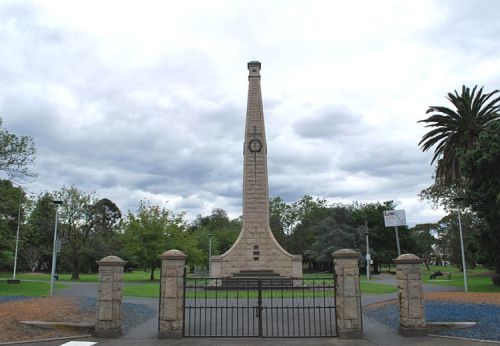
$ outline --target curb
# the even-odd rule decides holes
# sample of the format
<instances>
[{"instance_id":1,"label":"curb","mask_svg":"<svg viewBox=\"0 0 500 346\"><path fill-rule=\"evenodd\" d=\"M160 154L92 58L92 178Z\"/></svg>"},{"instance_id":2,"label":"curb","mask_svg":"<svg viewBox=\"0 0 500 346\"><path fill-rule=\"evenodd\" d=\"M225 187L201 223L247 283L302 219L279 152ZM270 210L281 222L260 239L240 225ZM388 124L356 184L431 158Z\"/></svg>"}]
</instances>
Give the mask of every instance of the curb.
<instances>
[{"instance_id":1,"label":"curb","mask_svg":"<svg viewBox=\"0 0 500 346\"><path fill-rule=\"evenodd\" d=\"M0 342L0 345L9 345L24 344L41 342L45 342L61 340L76 339L91 337L93 337L93 336L89 334L84 334L86 335L79 335L63 337L53 338L40 339L32 340L17 341L7 342Z\"/></svg>"},{"instance_id":2,"label":"curb","mask_svg":"<svg viewBox=\"0 0 500 346\"><path fill-rule=\"evenodd\" d=\"M428 334L428 336L432 336L433 337L451 339L460 340L477 342L484 343L500 344L500 342L499 341L491 340L477 339L467 338L448 336L432 334Z\"/></svg>"}]
</instances>

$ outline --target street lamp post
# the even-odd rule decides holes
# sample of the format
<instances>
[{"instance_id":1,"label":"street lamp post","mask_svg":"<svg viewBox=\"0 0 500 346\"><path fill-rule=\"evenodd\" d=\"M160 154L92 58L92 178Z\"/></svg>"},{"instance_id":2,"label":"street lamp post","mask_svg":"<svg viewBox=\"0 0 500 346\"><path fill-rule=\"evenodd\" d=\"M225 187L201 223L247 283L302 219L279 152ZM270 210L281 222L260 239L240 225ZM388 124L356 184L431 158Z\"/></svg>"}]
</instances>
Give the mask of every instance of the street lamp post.
<instances>
[{"instance_id":1,"label":"street lamp post","mask_svg":"<svg viewBox=\"0 0 500 346\"><path fill-rule=\"evenodd\" d=\"M21 207L21 190L19 187L19 205L17 221L16 240L15 251L14 262L13 275L12 279L7 281L10 284L19 284L20 280L16 279L17 263L18 254L19 238L20 227Z\"/></svg>"},{"instance_id":2,"label":"street lamp post","mask_svg":"<svg viewBox=\"0 0 500 346\"><path fill-rule=\"evenodd\" d=\"M212 273L211 269L211 265L212 249L212 234L210 233L208 233L209 241L209 267L208 265L209 271L209 276L210 278Z\"/></svg>"},{"instance_id":3,"label":"street lamp post","mask_svg":"<svg viewBox=\"0 0 500 346\"><path fill-rule=\"evenodd\" d=\"M467 280L466 265L464 248L463 235L461 219L461 213L460 204L461 198L455 198L456 203L457 201L458 218L459 230L461 247L462 263L463 268L464 284L464 292L468 292L468 285Z\"/></svg>"},{"instance_id":4,"label":"street lamp post","mask_svg":"<svg viewBox=\"0 0 500 346\"><path fill-rule=\"evenodd\" d=\"M366 272L367 280L370 280L370 267L371 257L369 247L369 231L367 221L365 221L365 225L366 245L366 262L367 260L366 268Z\"/></svg>"},{"instance_id":5,"label":"street lamp post","mask_svg":"<svg viewBox=\"0 0 500 346\"><path fill-rule=\"evenodd\" d=\"M56 269L57 251L56 246L57 248L57 236L58 214L58 207L64 203L61 201L53 201L51 202L55 205L56 211L55 218L54 235L53 244L52 265L51 273L50 290L50 296L54 295L53 294L53 290L55 273Z\"/></svg>"}]
</instances>

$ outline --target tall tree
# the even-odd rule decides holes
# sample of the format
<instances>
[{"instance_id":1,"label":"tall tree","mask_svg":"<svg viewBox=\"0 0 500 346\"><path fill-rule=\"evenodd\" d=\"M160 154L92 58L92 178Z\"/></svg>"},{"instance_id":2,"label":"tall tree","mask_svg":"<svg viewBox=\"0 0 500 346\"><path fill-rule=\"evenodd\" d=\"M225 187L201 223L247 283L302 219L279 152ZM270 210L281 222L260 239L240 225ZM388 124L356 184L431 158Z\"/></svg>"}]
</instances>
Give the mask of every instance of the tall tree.
<instances>
[{"instance_id":1,"label":"tall tree","mask_svg":"<svg viewBox=\"0 0 500 346\"><path fill-rule=\"evenodd\" d=\"M2 127L2 120L0 117L0 171L4 171L10 179L29 177L34 176L34 173L27 168L34 162L36 152L34 143L32 138L28 136L20 136L10 133Z\"/></svg>"},{"instance_id":2,"label":"tall tree","mask_svg":"<svg viewBox=\"0 0 500 346\"><path fill-rule=\"evenodd\" d=\"M90 241L95 235L95 228L92 227L92 206L96 203L97 199L94 194L85 193L74 186L64 187L59 191L53 193L54 198L63 202L59 209L59 238L63 241L62 252L63 257L69 264L71 268L71 280L79 280L80 268L82 260L89 252Z\"/></svg>"},{"instance_id":3,"label":"tall tree","mask_svg":"<svg viewBox=\"0 0 500 346\"><path fill-rule=\"evenodd\" d=\"M328 215L319 222L315 231L316 235L315 240L310 249L306 250L305 254L313 259L317 262L323 263L323 269L332 269L332 253L338 250L346 248L354 249L358 250L364 246L364 236L365 230L363 226L354 224L352 210L345 206L338 205L328 209Z\"/></svg>"},{"instance_id":4,"label":"tall tree","mask_svg":"<svg viewBox=\"0 0 500 346\"><path fill-rule=\"evenodd\" d=\"M165 207L155 206L142 200L136 213L129 212L124 223L124 245L128 257L146 269L150 269L150 280L154 280L154 271L160 265L159 256L168 249L176 248L185 252L188 256L188 263L199 261L201 254L196 242L186 231L186 225L182 214L177 215Z\"/></svg>"},{"instance_id":5,"label":"tall tree","mask_svg":"<svg viewBox=\"0 0 500 346\"><path fill-rule=\"evenodd\" d=\"M410 229L410 233L415 241L415 250L413 253L420 257L424 259L424 263L429 271L429 264L434 253L434 247L437 243L437 239L434 235L437 231L439 225L435 223L427 223L425 224L418 224Z\"/></svg>"},{"instance_id":6,"label":"tall tree","mask_svg":"<svg viewBox=\"0 0 500 346\"><path fill-rule=\"evenodd\" d=\"M12 182L8 180L0 180L0 269L10 269L11 264L13 263L15 246L16 229L17 229L18 222L22 222L25 210L24 206L26 199L25 193L22 188L13 186ZM21 221L18 217L19 212L21 212Z\"/></svg>"},{"instance_id":7,"label":"tall tree","mask_svg":"<svg viewBox=\"0 0 500 346\"><path fill-rule=\"evenodd\" d=\"M55 208L52 202L53 198L50 194L46 193L38 196L34 202L34 207L29 216L26 227L21 234L22 243L21 250L23 260L30 270L34 271L38 269L45 270L50 267L51 256L52 252L55 215Z\"/></svg>"},{"instance_id":8,"label":"tall tree","mask_svg":"<svg viewBox=\"0 0 500 346\"><path fill-rule=\"evenodd\" d=\"M466 202L478 216L484 220L485 226L480 236L483 254L489 254L487 264L490 265L495 265L496 273L500 275L500 165L500 122L496 121L489 126L480 136L475 146L465 154L465 158L463 167L466 184Z\"/></svg>"},{"instance_id":9,"label":"tall tree","mask_svg":"<svg viewBox=\"0 0 500 346\"><path fill-rule=\"evenodd\" d=\"M202 257L201 264L208 264L209 240L209 236L211 237L212 251L213 255L223 254L231 247L237 238L241 230L241 218L233 219L229 218L225 210L218 208L212 210L211 215L207 216L198 215L189 228L189 233L195 238L202 253Z\"/></svg>"},{"instance_id":10,"label":"tall tree","mask_svg":"<svg viewBox=\"0 0 500 346\"><path fill-rule=\"evenodd\" d=\"M495 90L490 93L483 93L482 86L478 91L476 85L472 90L464 85L460 94L455 89L454 93L449 93L447 98L452 104L454 109L441 106L430 106L426 113L431 114L428 118L420 121L433 129L424 135L419 143L424 152L435 146L434 153L431 164L437 161L436 180L448 185L459 180L462 176L460 162L460 153L471 149L478 139L480 134L489 123L499 118L500 104L500 97L495 96L500 90Z\"/></svg>"}]
</instances>

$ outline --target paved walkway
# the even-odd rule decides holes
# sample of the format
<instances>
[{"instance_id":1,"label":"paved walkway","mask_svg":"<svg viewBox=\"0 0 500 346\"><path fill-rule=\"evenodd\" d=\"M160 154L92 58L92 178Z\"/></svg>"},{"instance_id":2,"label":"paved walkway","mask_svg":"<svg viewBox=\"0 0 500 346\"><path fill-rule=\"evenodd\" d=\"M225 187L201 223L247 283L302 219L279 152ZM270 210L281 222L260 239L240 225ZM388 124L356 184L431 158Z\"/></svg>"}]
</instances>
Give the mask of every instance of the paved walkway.
<instances>
[{"instance_id":1,"label":"paved walkway","mask_svg":"<svg viewBox=\"0 0 500 346\"><path fill-rule=\"evenodd\" d=\"M86 338L80 340L97 342L96 346L113 345L139 345L143 346L152 345L249 345L299 345L303 346L330 345L432 345L449 346L484 345L484 342L448 338L428 337L407 338L400 335L395 331L363 314L364 338L361 340L342 340L338 338L275 338L271 339L259 338L187 338L176 340L157 340L158 316L157 312L152 318L137 326L118 339L108 339ZM56 290L56 295L63 296L96 297L97 283L70 283L68 288ZM377 295L362 295L362 306L374 303L398 298L396 293ZM158 307L158 298L139 298L123 297L125 302L147 305L157 311ZM432 285L424 285L424 291L450 291L457 290L456 287ZM380 275L375 278L375 282L395 285L394 275ZM31 343L25 345L53 346L66 344L67 340Z\"/></svg>"}]
</instances>

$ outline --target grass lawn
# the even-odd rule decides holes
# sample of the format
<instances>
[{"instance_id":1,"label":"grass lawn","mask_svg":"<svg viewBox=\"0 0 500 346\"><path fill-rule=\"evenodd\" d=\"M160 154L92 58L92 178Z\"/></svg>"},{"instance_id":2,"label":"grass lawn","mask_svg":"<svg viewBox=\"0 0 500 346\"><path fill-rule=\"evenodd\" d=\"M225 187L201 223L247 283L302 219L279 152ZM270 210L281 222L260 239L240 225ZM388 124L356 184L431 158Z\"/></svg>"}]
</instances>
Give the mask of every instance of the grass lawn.
<instances>
[{"instance_id":1,"label":"grass lawn","mask_svg":"<svg viewBox=\"0 0 500 346\"><path fill-rule=\"evenodd\" d=\"M30 282L21 280L21 284L7 284L7 280L0 280L0 296L49 296L50 285L49 283L41 282ZM60 284L56 284L54 288L63 288L67 286Z\"/></svg>"},{"instance_id":2,"label":"grass lawn","mask_svg":"<svg viewBox=\"0 0 500 346\"><path fill-rule=\"evenodd\" d=\"M150 273L142 271L135 271L131 273L124 273L124 282L144 282L149 281ZM27 280L50 281L50 273L16 273L16 278L23 280ZM97 282L97 273L80 273L80 278L79 282ZM71 281L71 273L64 273L59 275L59 281ZM8 273L2 272L0 275L0 279L9 279L12 277L12 273ZM159 271L155 271L155 278L158 279L159 277Z\"/></svg>"},{"instance_id":3,"label":"grass lawn","mask_svg":"<svg viewBox=\"0 0 500 346\"><path fill-rule=\"evenodd\" d=\"M435 284L459 287L464 287L463 274L458 268L450 266L445 267L443 266L430 266L430 270L429 272L425 266L422 269L423 281L427 284ZM488 276L489 270L486 268L477 268L473 270L467 270L468 292L496 292L500 293L500 286L494 286L489 275ZM442 277L437 277L437 280L430 280L430 274L436 271L447 272L451 272L451 279L449 280Z\"/></svg>"},{"instance_id":4,"label":"grass lawn","mask_svg":"<svg viewBox=\"0 0 500 346\"><path fill-rule=\"evenodd\" d=\"M134 285L124 286L124 295L129 296L153 298L159 298L159 283L156 282ZM281 296L289 298L293 297L297 298L317 296L315 297L323 297L323 292L321 292L317 289L300 289L298 290L263 290L262 297L270 297L272 293L272 297L281 297ZM232 298L236 297L245 298L247 297L252 298L257 297L257 290L247 290L233 291L217 291L198 291L197 296L199 297L216 298L214 297L223 298ZM388 285L361 280L361 294L382 294L395 292L397 291L396 287ZM194 297L194 292L187 291L187 297ZM333 280L324 280L327 285L333 284ZM201 282L196 283L201 285Z\"/></svg>"}]
</instances>

